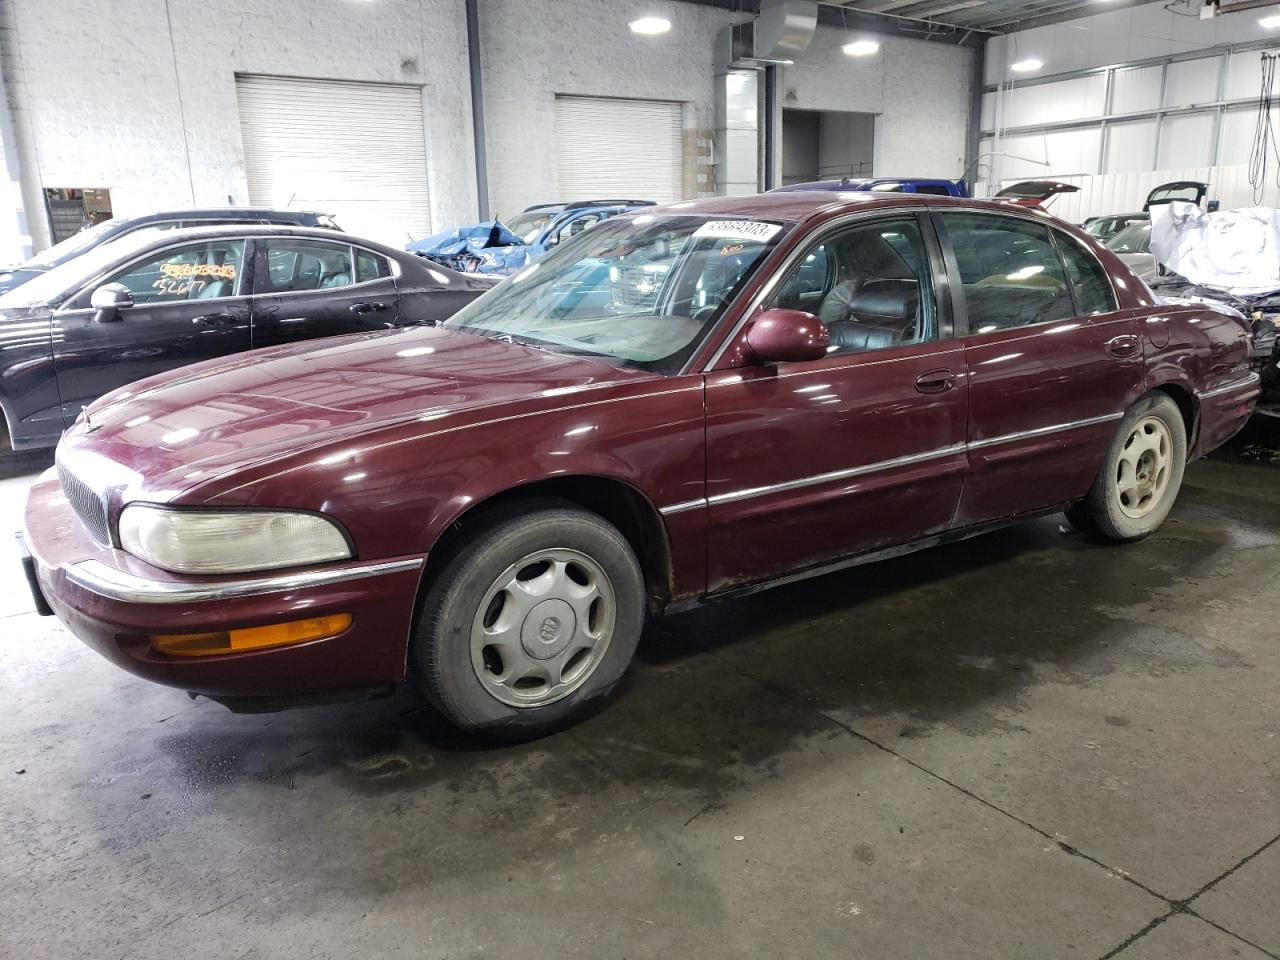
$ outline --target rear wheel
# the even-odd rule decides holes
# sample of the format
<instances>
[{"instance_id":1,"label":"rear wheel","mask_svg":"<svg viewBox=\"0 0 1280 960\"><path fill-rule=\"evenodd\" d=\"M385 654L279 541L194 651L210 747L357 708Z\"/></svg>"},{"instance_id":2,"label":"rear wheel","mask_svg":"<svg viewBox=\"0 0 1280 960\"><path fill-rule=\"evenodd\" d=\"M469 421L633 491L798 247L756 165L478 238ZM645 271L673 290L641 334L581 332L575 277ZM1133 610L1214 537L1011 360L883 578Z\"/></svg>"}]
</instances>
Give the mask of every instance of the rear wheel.
<instances>
[{"instance_id":1,"label":"rear wheel","mask_svg":"<svg viewBox=\"0 0 1280 960\"><path fill-rule=\"evenodd\" d=\"M595 514L555 500L506 507L482 521L467 544L444 563L424 602L412 646L413 665L428 698L460 728L518 740L542 736L569 724L590 705L606 696L625 672L639 640L645 609L642 571L633 550L618 530Z\"/></svg>"},{"instance_id":2,"label":"rear wheel","mask_svg":"<svg viewBox=\"0 0 1280 960\"><path fill-rule=\"evenodd\" d=\"M1146 537L1165 521L1180 488L1186 463L1186 431L1181 411L1168 395L1153 392L1139 400L1124 416L1099 474L1086 498L1068 510L1066 515L1075 527L1112 542L1130 542Z\"/></svg>"}]
</instances>

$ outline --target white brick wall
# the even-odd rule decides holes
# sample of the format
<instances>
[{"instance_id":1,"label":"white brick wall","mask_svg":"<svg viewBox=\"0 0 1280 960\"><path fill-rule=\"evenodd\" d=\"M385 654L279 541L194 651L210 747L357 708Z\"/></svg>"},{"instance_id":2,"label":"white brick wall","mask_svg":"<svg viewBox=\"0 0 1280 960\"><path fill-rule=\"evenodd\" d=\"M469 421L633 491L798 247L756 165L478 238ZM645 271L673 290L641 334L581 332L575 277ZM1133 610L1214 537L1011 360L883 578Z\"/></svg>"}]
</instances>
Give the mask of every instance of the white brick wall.
<instances>
[{"instance_id":1,"label":"white brick wall","mask_svg":"<svg viewBox=\"0 0 1280 960\"><path fill-rule=\"evenodd\" d=\"M115 212L126 214L167 207L247 201L234 76L239 73L423 84L433 222L439 227L475 219L476 203L464 8L462 0L219 0L216 4L170 0L171 29L163 0L0 0L0 40L18 134L28 148L24 163L44 187L110 187ZM557 196L554 106L556 93L680 100L687 145L705 141L714 125L713 45L718 30L743 15L667 0L645 6L672 19L674 30L661 37L636 37L626 28L637 7L608 0L480 0L491 209L506 214ZM839 52L844 32L822 26L811 48L795 66L782 69L779 105L878 113L876 173L956 176L963 164L972 53L939 43L884 37L879 55L854 61ZM38 247L47 242L43 210L30 218ZM698 157L687 157L686 188L697 192ZM27 192L28 209L39 195Z\"/></svg>"},{"instance_id":2,"label":"white brick wall","mask_svg":"<svg viewBox=\"0 0 1280 960\"><path fill-rule=\"evenodd\" d=\"M640 37L631 33L627 24L638 16L636 5L598 0L483 0L480 8L486 137L491 210L507 216L533 203L559 199L554 122L554 96L562 94L682 101L684 129L712 129L714 120L713 43L720 27L747 18L711 8L667 1L644 6L645 14L657 13L672 20L673 30L659 37Z\"/></svg>"},{"instance_id":3,"label":"white brick wall","mask_svg":"<svg viewBox=\"0 0 1280 960\"><path fill-rule=\"evenodd\" d=\"M238 72L424 85L433 221L442 225L474 217L475 195L464 8L458 0L381 0L373 4L339 0L224 0L214 3L171 2L173 46L163 0L4 0L5 16L20 44L22 83L41 182L47 187L110 187L115 212L126 214L169 207L247 202L234 76Z\"/></svg>"}]
</instances>

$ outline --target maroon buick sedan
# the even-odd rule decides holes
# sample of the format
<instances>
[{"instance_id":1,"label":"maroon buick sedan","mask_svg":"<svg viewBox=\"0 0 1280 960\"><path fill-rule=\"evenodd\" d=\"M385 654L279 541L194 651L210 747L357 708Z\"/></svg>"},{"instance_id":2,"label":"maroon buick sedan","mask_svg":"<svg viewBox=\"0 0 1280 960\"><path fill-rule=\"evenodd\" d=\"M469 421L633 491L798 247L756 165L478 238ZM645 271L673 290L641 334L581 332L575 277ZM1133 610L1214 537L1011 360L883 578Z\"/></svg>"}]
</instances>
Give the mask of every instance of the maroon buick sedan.
<instances>
[{"instance_id":1,"label":"maroon buick sedan","mask_svg":"<svg viewBox=\"0 0 1280 960\"><path fill-rule=\"evenodd\" d=\"M1177 496L1185 464L1222 443L1247 420L1257 394L1244 319L1223 307L1160 304L1131 272L1083 233L1036 210L918 195L781 193L679 203L608 222L559 247L435 328L417 328L262 350L145 380L93 403L60 442L55 468L31 489L24 532L36 602L103 655L133 673L245 709L416 684L458 726L513 737L531 737L562 726L615 686L633 656L646 614L952 539L1053 510L1102 541L1136 541L1161 525Z\"/></svg>"}]
</instances>

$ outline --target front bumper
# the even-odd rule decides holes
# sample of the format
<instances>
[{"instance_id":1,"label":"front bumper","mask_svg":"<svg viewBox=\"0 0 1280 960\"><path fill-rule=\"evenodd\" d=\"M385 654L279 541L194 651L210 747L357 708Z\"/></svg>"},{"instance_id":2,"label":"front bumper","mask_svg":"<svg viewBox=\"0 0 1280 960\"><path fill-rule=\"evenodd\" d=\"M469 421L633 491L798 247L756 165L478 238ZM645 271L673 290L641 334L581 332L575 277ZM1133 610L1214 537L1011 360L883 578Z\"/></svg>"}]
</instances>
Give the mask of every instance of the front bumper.
<instances>
[{"instance_id":1,"label":"front bumper","mask_svg":"<svg viewBox=\"0 0 1280 960\"><path fill-rule=\"evenodd\" d=\"M219 699L306 697L379 687L402 682L423 556L347 563L235 578L183 577L150 567L128 554L97 543L83 530L51 470L32 487L27 500L24 538L38 594L79 639L117 665L146 679ZM157 634L214 632L339 613L351 614L352 625L338 636L289 646L205 657L177 657L154 651L148 637Z\"/></svg>"}]
</instances>

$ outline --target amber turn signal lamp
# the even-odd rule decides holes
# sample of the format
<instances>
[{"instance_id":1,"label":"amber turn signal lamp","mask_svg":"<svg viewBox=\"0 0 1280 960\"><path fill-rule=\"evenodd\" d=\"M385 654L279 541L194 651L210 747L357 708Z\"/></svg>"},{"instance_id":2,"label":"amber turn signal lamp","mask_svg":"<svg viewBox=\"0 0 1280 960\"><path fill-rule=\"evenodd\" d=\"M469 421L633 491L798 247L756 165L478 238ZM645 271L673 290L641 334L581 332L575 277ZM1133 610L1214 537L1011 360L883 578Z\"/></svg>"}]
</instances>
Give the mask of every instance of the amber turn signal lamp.
<instances>
[{"instance_id":1,"label":"amber turn signal lamp","mask_svg":"<svg viewBox=\"0 0 1280 960\"><path fill-rule=\"evenodd\" d=\"M352 615L343 613L277 624L207 633L167 635L154 635L150 637L153 648L159 652L176 656L208 656L234 653L296 644L335 636L348 628L352 622Z\"/></svg>"}]
</instances>

